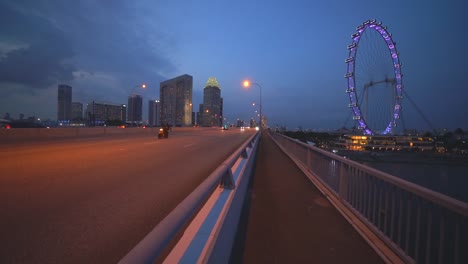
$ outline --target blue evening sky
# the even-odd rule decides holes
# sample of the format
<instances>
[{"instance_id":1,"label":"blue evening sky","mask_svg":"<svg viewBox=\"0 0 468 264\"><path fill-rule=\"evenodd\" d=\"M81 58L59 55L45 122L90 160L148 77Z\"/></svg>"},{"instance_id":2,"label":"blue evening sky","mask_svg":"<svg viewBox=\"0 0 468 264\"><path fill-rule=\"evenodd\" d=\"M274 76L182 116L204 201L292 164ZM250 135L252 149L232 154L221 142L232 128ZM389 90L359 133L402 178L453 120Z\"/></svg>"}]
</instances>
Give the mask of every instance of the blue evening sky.
<instances>
[{"instance_id":1,"label":"blue evening sky","mask_svg":"<svg viewBox=\"0 0 468 264\"><path fill-rule=\"evenodd\" d=\"M147 83L148 88L141 92L145 99L145 113L147 100L159 98L159 82L185 73L194 77L193 94L194 112L202 101L203 88L209 77L216 77L221 86L225 116L232 123L238 118L247 120L254 116L253 102L259 102L258 86L246 91L241 84L246 77L262 85L263 112L271 127L277 124L294 128L337 129L344 125L349 115L345 62L352 35L363 21L374 18L386 25L393 36L403 64L404 88L435 128L468 129L468 111L465 106L468 95L467 37L465 32L468 25L465 14L468 4L461 0L371 1L366 0L344 1L248 1L244 0L228 1L203 0L197 1L168 0L112 1L92 1L0 0L0 118L8 111L15 119L20 114L56 119L57 83L67 83L73 87L73 100L85 103L95 100L126 104L128 94L137 83ZM403 114L406 127L428 130L428 126L416 109L408 100L403 99Z\"/></svg>"}]
</instances>

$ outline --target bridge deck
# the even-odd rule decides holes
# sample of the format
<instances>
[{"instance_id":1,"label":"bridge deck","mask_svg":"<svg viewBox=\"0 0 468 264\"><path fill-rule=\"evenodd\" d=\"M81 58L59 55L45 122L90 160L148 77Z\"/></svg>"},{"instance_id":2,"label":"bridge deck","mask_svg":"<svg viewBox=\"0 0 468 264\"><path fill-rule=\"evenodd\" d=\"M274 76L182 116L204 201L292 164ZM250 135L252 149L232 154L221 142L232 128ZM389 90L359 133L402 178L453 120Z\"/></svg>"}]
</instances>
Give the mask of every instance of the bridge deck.
<instances>
[{"instance_id":1,"label":"bridge deck","mask_svg":"<svg viewBox=\"0 0 468 264\"><path fill-rule=\"evenodd\" d=\"M252 186L251 201L245 230L245 240L243 253L234 258L233 262L254 263L384 263L381 259L365 241L341 215L301 171L279 148L270 137L264 134L261 140Z\"/></svg>"}]
</instances>

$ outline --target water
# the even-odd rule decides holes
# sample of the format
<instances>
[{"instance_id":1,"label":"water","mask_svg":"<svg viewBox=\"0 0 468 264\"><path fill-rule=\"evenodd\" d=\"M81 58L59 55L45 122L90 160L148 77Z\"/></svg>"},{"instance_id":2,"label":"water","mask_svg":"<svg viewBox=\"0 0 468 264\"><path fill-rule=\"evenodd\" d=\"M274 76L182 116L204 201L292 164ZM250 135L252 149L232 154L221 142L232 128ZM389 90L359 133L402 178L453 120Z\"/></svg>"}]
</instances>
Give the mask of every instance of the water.
<instances>
[{"instance_id":1,"label":"water","mask_svg":"<svg viewBox=\"0 0 468 264\"><path fill-rule=\"evenodd\" d=\"M446 195L461 201L468 203L468 164L423 164L419 163L415 164L411 163L395 163L373 162L365 161L363 164L401 178L432 190Z\"/></svg>"}]
</instances>

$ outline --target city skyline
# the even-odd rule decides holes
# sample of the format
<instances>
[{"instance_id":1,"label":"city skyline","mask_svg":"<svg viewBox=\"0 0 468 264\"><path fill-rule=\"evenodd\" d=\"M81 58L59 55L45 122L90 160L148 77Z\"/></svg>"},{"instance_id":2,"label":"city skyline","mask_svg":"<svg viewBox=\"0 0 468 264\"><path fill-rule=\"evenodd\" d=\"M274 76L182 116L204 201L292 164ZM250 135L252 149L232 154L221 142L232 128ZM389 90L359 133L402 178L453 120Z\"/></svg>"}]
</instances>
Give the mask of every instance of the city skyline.
<instances>
[{"instance_id":1,"label":"city skyline","mask_svg":"<svg viewBox=\"0 0 468 264\"><path fill-rule=\"evenodd\" d=\"M42 1L0 2L0 92L0 112L2 116L7 112L15 118L21 113L27 116L55 119L57 115L53 102L58 84L66 84L74 87L73 101L87 103L93 100L124 103L134 86L146 82L147 88L138 92L143 96L143 119L147 119L148 100L158 99L159 82L187 73L193 76L193 105L202 103L204 83L211 76L215 76L223 84L224 114L232 124L236 119L249 120L256 115L251 103L260 101L256 89L244 90L241 82L247 78L263 86L263 113L268 118L270 126L283 125L292 128L338 129L344 125L350 113L348 106L345 60L357 26L370 19L376 19L387 27L397 45L402 64L404 89L417 105L418 109L405 96L402 101L404 122L408 128L431 130L419 112L423 113L435 128L468 129L468 116L464 112L464 98L468 97L464 60L466 37L463 33L465 2L456 0L448 2L430 1L397 1L384 5L376 5L373 1L361 0L349 5L336 0L325 3L311 3L307 1L298 1L288 5L267 1L224 3L208 1L187 4L177 1L141 1L137 4L124 1L105 3L80 2L64 5L57 1ZM173 23L171 13L176 10L184 15L181 23ZM196 15L208 11L212 16L205 17Z\"/></svg>"}]
</instances>

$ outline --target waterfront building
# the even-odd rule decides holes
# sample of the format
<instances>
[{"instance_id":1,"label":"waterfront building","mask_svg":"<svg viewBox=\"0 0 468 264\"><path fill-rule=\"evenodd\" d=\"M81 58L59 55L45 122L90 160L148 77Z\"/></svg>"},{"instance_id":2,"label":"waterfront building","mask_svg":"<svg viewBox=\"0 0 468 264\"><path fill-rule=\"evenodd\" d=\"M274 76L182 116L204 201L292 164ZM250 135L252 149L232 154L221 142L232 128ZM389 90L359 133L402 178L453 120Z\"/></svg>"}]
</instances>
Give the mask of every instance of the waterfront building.
<instances>
[{"instance_id":1,"label":"waterfront building","mask_svg":"<svg viewBox=\"0 0 468 264\"><path fill-rule=\"evenodd\" d=\"M433 138L429 137L406 136L390 135L344 135L334 144L335 148L356 151L429 151L435 149L435 143Z\"/></svg>"}]
</instances>

